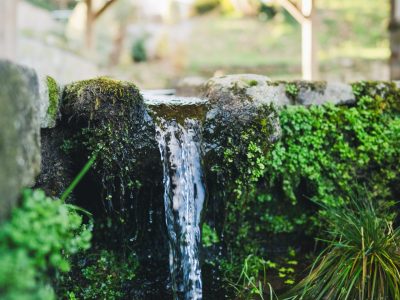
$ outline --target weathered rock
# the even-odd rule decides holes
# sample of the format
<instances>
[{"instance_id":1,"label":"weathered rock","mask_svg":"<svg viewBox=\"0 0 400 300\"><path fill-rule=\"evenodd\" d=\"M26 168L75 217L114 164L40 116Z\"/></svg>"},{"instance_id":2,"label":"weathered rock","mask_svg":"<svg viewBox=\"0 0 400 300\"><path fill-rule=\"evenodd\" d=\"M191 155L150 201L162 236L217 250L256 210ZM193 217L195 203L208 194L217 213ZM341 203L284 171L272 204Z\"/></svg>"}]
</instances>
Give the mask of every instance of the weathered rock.
<instances>
[{"instance_id":1,"label":"weathered rock","mask_svg":"<svg viewBox=\"0 0 400 300\"><path fill-rule=\"evenodd\" d=\"M205 84L203 96L209 99L211 103L221 106L230 106L246 102L260 104L269 104L273 103L277 106L287 105L292 103L291 99L286 95L284 84L280 84L272 83L268 77L259 75L249 74L244 74L240 75L230 75L212 78Z\"/></svg>"},{"instance_id":2,"label":"weathered rock","mask_svg":"<svg viewBox=\"0 0 400 300\"><path fill-rule=\"evenodd\" d=\"M205 84L204 90L204 96L210 99L210 102L230 106L233 104L246 101L258 104L268 104L272 103L278 107L286 105L320 105L325 103L342 104L350 104L355 102L355 98L350 84L332 83L313 81L315 82L303 81L280 81L272 82L268 77L250 74L244 74L242 75L231 75L212 78Z\"/></svg>"},{"instance_id":3,"label":"weathered rock","mask_svg":"<svg viewBox=\"0 0 400 300\"><path fill-rule=\"evenodd\" d=\"M150 113L154 119L161 118L168 120L174 119L183 125L185 119L188 118L199 120L204 120L208 109L208 103L207 99L204 99L192 97L184 97L172 95L155 95L143 94L144 100L149 109Z\"/></svg>"},{"instance_id":4,"label":"weathered rock","mask_svg":"<svg viewBox=\"0 0 400 300\"><path fill-rule=\"evenodd\" d=\"M1 85L0 92L0 219L4 219L17 200L22 188L33 185L35 177L40 172L40 117L37 103L39 98L38 81L36 73L32 70L12 63L8 61L0 61L0 81Z\"/></svg>"},{"instance_id":5,"label":"weathered rock","mask_svg":"<svg viewBox=\"0 0 400 300\"><path fill-rule=\"evenodd\" d=\"M340 104L353 104L356 100L351 85L347 84L330 82L311 82L300 81L296 82L292 82L298 87L299 92L296 98L296 104L305 105L321 105L325 103Z\"/></svg>"}]
</instances>

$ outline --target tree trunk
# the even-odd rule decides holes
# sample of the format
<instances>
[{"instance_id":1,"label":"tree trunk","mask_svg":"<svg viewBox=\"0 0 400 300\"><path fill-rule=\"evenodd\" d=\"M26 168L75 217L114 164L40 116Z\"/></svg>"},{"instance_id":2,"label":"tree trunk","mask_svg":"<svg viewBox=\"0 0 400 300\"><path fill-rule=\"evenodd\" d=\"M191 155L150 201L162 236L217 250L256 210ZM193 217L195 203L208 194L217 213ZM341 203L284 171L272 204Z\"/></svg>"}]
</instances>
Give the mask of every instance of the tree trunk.
<instances>
[{"instance_id":1,"label":"tree trunk","mask_svg":"<svg viewBox=\"0 0 400 300\"><path fill-rule=\"evenodd\" d=\"M390 75L392 80L400 80L400 0L391 0L391 9L389 29L390 37L390 42L391 54L389 63L390 65Z\"/></svg>"},{"instance_id":2,"label":"tree trunk","mask_svg":"<svg viewBox=\"0 0 400 300\"><path fill-rule=\"evenodd\" d=\"M114 44L112 52L110 54L109 62L109 66L112 67L118 65L121 55L123 48L125 38L126 34L126 30L127 24L123 23L120 23L118 27L118 31L116 35L114 41L113 45Z\"/></svg>"},{"instance_id":3,"label":"tree trunk","mask_svg":"<svg viewBox=\"0 0 400 300\"><path fill-rule=\"evenodd\" d=\"M92 0L86 0L86 10L87 8L86 15L86 27L85 38L86 48L87 50L91 50L93 47L93 28L94 18L93 9Z\"/></svg>"},{"instance_id":4,"label":"tree trunk","mask_svg":"<svg viewBox=\"0 0 400 300\"><path fill-rule=\"evenodd\" d=\"M12 60L16 60L16 51L17 29L17 10L18 0L0 0L0 58L4 58Z\"/></svg>"}]
</instances>

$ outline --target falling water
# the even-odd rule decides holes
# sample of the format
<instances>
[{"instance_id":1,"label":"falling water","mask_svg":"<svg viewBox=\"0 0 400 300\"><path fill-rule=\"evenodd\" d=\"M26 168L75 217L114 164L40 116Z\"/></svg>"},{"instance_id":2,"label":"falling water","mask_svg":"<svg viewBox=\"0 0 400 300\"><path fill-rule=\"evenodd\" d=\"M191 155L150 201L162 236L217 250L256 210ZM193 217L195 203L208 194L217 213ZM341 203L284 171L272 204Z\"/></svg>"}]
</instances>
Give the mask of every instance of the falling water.
<instances>
[{"instance_id":1,"label":"falling water","mask_svg":"<svg viewBox=\"0 0 400 300\"><path fill-rule=\"evenodd\" d=\"M200 242L200 216L205 196L205 190L203 182L201 165L199 135L199 122L187 118L183 126L174 121L167 121L163 120L157 128L157 138L163 164L164 198L165 214L169 240L169 260L173 291L175 300L195 300L202 299L202 289L201 272L198 255L198 250Z\"/></svg>"}]
</instances>

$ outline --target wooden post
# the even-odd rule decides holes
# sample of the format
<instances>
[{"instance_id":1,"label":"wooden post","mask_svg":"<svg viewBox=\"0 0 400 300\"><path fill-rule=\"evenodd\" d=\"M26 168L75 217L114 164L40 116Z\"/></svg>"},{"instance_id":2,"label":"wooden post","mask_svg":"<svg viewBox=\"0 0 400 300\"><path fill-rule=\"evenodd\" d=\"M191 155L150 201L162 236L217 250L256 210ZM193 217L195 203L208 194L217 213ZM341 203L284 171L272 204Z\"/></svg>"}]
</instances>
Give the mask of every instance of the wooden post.
<instances>
[{"instance_id":1,"label":"wooden post","mask_svg":"<svg viewBox=\"0 0 400 300\"><path fill-rule=\"evenodd\" d=\"M319 71L317 52L317 41L315 31L316 16L315 5L315 0L301 0L301 8L298 8L292 1L288 0L277 0L278 3L283 7L298 21L301 26L302 30L302 76L304 80L314 80L318 79L319 75L318 69Z\"/></svg>"},{"instance_id":2,"label":"wooden post","mask_svg":"<svg viewBox=\"0 0 400 300\"><path fill-rule=\"evenodd\" d=\"M12 60L16 60L16 52L17 30L17 10L18 0L0 0L0 58L3 58Z\"/></svg>"},{"instance_id":3,"label":"wooden post","mask_svg":"<svg viewBox=\"0 0 400 300\"><path fill-rule=\"evenodd\" d=\"M391 0L391 9L389 29L390 35L390 42L391 54L389 62L390 68L390 76L392 80L400 80L400 0Z\"/></svg>"},{"instance_id":4,"label":"wooden post","mask_svg":"<svg viewBox=\"0 0 400 300\"><path fill-rule=\"evenodd\" d=\"M318 68L317 47L315 29L315 11L314 0L302 0L302 5L301 10L302 14L305 18L301 24L302 28L302 74L304 80L314 80L318 79Z\"/></svg>"}]
</instances>

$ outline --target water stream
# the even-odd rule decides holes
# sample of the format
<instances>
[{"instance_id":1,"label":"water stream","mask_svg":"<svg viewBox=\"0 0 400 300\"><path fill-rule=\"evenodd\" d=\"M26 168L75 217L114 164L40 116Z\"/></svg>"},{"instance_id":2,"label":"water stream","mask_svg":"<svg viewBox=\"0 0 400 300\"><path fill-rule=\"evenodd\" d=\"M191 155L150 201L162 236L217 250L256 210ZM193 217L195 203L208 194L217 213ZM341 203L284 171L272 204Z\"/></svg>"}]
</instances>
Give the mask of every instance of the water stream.
<instances>
[{"instance_id":1,"label":"water stream","mask_svg":"<svg viewBox=\"0 0 400 300\"><path fill-rule=\"evenodd\" d=\"M198 120L186 119L183 125L178 124L175 120L161 121L157 128L157 137L163 165L164 200L166 222L169 241L169 259L172 287L175 300L197 300L202 299L202 291L201 270L199 260L200 230L200 217L205 196L205 191L201 163L201 156L199 136L200 126Z\"/></svg>"}]
</instances>

